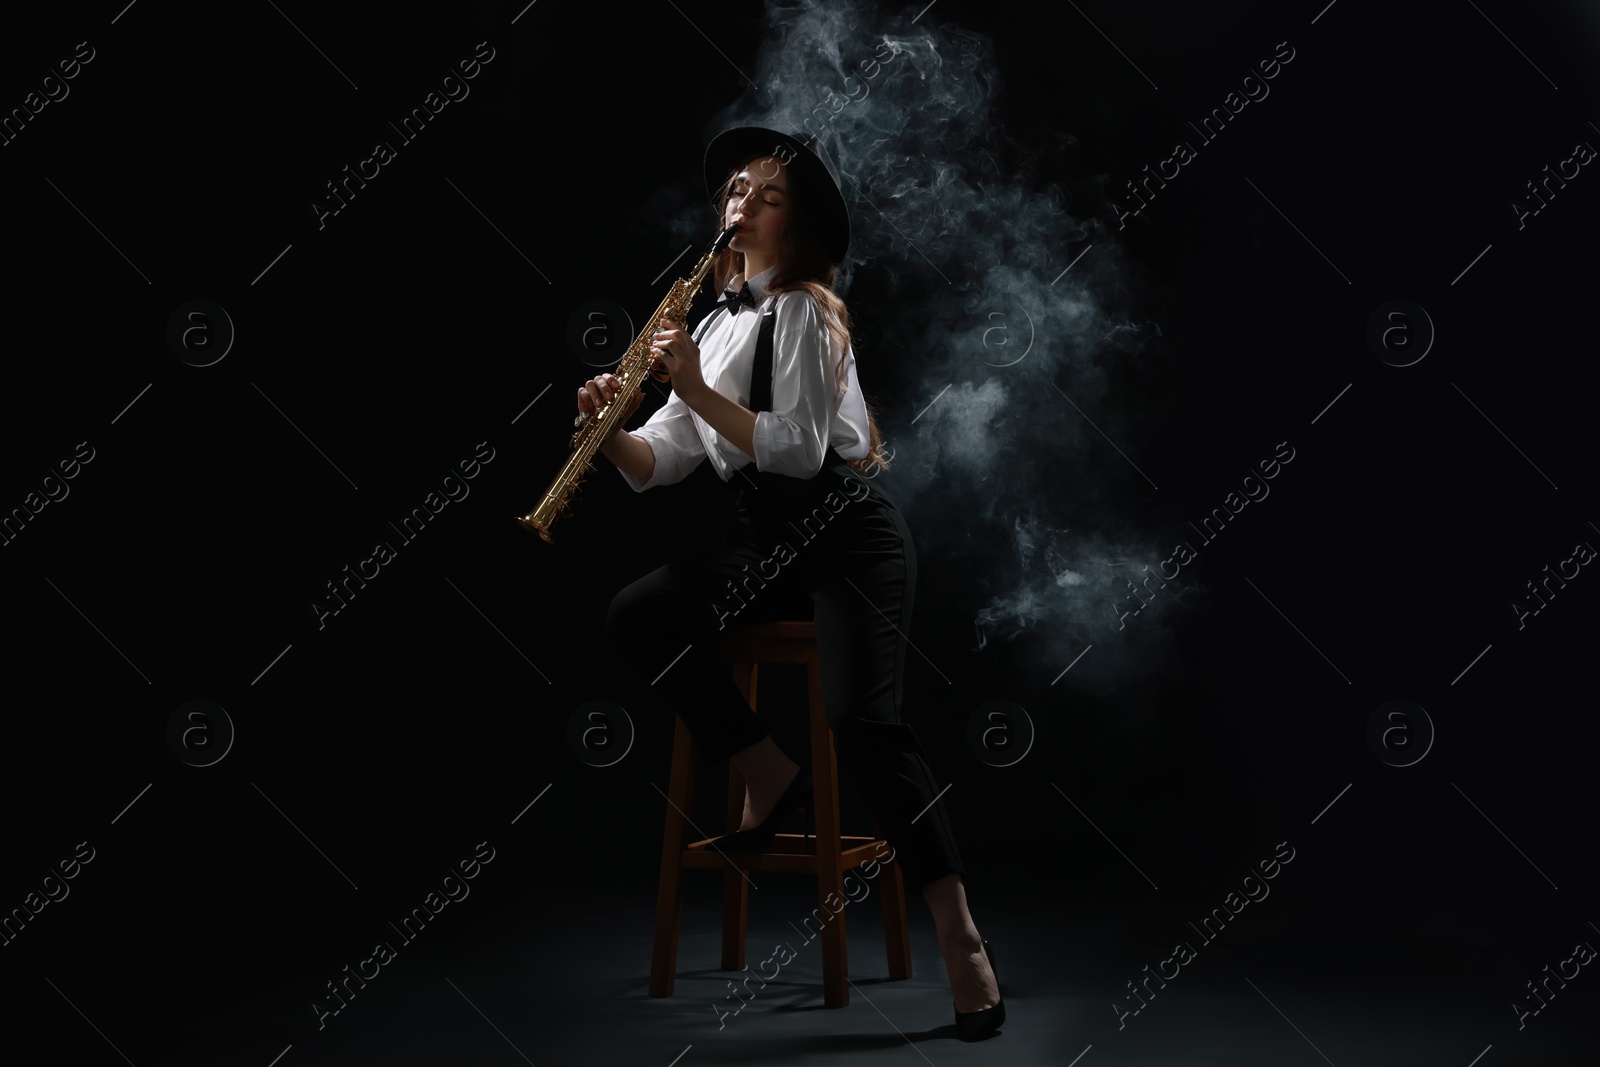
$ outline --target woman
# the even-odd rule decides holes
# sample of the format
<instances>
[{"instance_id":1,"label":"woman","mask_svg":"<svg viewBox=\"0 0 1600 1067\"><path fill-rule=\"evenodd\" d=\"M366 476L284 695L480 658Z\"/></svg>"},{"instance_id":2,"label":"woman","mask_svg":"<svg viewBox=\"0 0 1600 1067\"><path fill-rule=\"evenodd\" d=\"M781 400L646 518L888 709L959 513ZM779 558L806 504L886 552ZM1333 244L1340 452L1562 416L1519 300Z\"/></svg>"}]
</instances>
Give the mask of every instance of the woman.
<instances>
[{"instance_id":1,"label":"woman","mask_svg":"<svg viewBox=\"0 0 1600 1067\"><path fill-rule=\"evenodd\" d=\"M723 226L740 228L715 264L715 280L725 299L689 334L681 323L663 319L652 352L672 376L673 395L637 432L616 431L601 449L635 491L678 482L708 456L733 497L737 522L726 543L670 562L622 589L611 605L606 623L617 646L647 637L653 651L633 669L676 710L709 758L726 757L738 767L748 787L740 830L707 846L726 853L765 846L786 816L811 804L811 779L779 749L709 648L716 633L780 617L815 617L826 707L840 767L861 792L913 887L929 903L950 981L959 1037L975 1041L1003 1023L1004 1009L988 952L967 908L959 854L931 772L909 725L900 722L902 679L915 580L915 549L905 522L888 495L861 474L889 465L857 379L845 306L830 288L849 241L848 213L832 160L821 145L759 126L725 130L709 143L705 164L706 184ZM594 414L619 396L618 379L602 374L577 390L579 412ZM643 395L637 390L623 402L635 408Z\"/></svg>"}]
</instances>

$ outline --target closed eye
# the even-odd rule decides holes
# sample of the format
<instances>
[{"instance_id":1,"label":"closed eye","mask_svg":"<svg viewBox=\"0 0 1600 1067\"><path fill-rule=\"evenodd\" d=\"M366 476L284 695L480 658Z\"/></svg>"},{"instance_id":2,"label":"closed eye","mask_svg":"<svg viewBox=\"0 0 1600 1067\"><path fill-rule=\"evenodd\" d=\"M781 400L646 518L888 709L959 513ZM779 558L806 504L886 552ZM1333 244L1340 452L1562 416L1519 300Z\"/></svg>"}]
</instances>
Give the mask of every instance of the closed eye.
<instances>
[{"instance_id":1,"label":"closed eye","mask_svg":"<svg viewBox=\"0 0 1600 1067\"><path fill-rule=\"evenodd\" d=\"M774 207L782 206L782 202L776 202L768 200L763 200L764 203ZM746 194L739 190L736 185L734 192L735 198L741 198Z\"/></svg>"}]
</instances>

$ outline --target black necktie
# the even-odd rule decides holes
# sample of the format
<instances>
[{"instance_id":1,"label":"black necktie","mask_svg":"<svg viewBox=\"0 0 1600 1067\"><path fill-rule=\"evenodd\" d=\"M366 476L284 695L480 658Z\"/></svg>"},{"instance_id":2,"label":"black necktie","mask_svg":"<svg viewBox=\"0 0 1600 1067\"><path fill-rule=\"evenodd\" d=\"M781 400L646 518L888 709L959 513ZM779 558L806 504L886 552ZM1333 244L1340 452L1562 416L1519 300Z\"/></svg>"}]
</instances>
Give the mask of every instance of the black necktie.
<instances>
[{"instance_id":1,"label":"black necktie","mask_svg":"<svg viewBox=\"0 0 1600 1067\"><path fill-rule=\"evenodd\" d=\"M731 287L725 291L718 305L727 307L730 315L735 315L740 309L741 304L755 307L756 301L750 292L748 282L741 283L741 287L736 293Z\"/></svg>"}]
</instances>

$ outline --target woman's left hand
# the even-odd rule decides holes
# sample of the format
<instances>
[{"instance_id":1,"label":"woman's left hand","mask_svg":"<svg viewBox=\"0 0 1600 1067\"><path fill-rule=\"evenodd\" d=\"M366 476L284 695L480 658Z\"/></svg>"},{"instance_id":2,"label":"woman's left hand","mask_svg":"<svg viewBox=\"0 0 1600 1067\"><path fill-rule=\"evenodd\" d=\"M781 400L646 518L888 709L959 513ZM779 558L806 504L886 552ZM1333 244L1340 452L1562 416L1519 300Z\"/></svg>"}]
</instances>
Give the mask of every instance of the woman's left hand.
<instances>
[{"instance_id":1,"label":"woman's left hand","mask_svg":"<svg viewBox=\"0 0 1600 1067\"><path fill-rule=\"evenodd\" d=\"M661 327L654 336L652 352L669 372L674 391L687 403L691 403L708 387L702 377L699 348L680 322L664 318L659 321Z\"/></svg>"}]
</instances>

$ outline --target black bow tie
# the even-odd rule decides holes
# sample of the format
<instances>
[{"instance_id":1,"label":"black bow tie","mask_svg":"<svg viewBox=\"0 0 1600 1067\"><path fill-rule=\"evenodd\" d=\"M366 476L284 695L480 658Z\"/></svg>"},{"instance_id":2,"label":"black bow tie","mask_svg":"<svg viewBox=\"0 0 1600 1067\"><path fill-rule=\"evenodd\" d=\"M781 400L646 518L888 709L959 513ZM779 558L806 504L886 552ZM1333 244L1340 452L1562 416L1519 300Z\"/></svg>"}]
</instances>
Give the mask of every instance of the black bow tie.
<instances>
[{"instance_id":1,"label":"black bow tie","mask_svg":"<svg viewBox=\"0 0 1600 1067\"><path fill-rule=\"evenodd\" d=\"M741 304L753 307L757 304L750 291L748 281L742 283L741 287L736 293L731 287L725 291L718 305L727 307L730 315L735 315L740 309Z\"/></svg>"}]
</instances>

